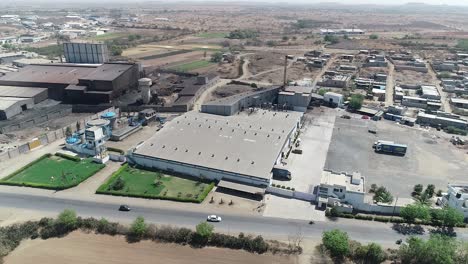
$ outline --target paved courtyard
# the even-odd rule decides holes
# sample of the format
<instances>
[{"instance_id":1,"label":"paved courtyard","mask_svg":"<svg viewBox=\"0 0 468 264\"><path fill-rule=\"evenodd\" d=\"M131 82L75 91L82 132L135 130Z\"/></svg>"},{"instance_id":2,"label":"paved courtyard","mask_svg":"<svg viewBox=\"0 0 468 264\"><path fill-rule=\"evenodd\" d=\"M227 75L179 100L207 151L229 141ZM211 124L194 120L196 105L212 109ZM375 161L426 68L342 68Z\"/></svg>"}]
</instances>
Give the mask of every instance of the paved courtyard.
<instances>
[{"instance_id":1,"label":"paved courtyard","mask_svg":"<svg viewBox=\"0 0 468 264\"><path fill-rule=\"evenodd\" d=\"M378 121L364 120L358 116L348 120L337 117L330 147L328 153L325 168L340 172L348 172L359 171L366 179L366 189L373 183L384 186L390 190L394 196L403 197L410 197L414 184L435 184L436 188L445 191L448 183L468 183L467 173L468 169L468 156L448 142L449 135L430 129L423 129L418 126L413 127L403 126L387 120ZM374 152L372 145L376 140L389 140L408 145L408 149L406 155L402 157L384 154L379 154ZM377 134L372 134L367 131L369 124L377 125Z\"/></svg>"},{"instance_id":2,"label":"paved courtyard","mask_svg":"<svg viewBox=\"0 0 468 264\"><path fill-rule=\"evenodd\" d=\"M312 192L314 186L320 183L321 173L323 169L331 139L336 115L339 113L336 109L322 107L316 108L310 112L306 113L304 117L305 121L299 137L301 140L301 144L300 148L303 150L303 154L297 154L291 153L286 161L292 177L291 181L279 181L275 180L274 183L294 188L298 191L305 192Z\"/></svg>"},{"instance_id":3,"label":"paved courtyard","mask_svg":"<svg viewBox=\"0 0 468 264\"><path fill-rule=\"evenodd\" d=\"M273 195L267 194L265 197L266 207L264 211L263 216L270 217L274 217L290 219L321 221L325 221L326 220L324 211L315 210L316 205L309 202L299 200L280 197Z\"/></svg>"}]
</instances>

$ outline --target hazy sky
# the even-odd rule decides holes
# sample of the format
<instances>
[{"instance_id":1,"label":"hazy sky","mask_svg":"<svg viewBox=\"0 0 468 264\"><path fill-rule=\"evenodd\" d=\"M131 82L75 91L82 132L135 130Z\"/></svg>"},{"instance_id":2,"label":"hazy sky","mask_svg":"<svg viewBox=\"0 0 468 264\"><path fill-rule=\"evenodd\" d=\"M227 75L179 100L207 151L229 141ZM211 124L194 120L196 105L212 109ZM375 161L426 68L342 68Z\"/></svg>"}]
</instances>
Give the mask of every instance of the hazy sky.
<instances>
[{"instance_id":1,"label":"hazy sky","mask_svg":"<svg viewBox=\"0 0 468 264\"><path fill-rule=\"evenodd\" d=\"M80 2L121 2L119 3L125 2L126 3L151 1L156 2L164 2L168 3L175 2L208 2L212 1L217 2L247 2L251 3L254 2L277 3L298 3L305 4L309 3L311 4L315 3L328 2L336 2L344 4L376 4L395 5L404 4L410 2L414 2L430 4L437 5L459 5L468 6L468 0L100 0L34 0L0 0L0 2L24 2L37 3L46 2L50 3L71 2L79 1Z\"/></svg>"}]
</instances>

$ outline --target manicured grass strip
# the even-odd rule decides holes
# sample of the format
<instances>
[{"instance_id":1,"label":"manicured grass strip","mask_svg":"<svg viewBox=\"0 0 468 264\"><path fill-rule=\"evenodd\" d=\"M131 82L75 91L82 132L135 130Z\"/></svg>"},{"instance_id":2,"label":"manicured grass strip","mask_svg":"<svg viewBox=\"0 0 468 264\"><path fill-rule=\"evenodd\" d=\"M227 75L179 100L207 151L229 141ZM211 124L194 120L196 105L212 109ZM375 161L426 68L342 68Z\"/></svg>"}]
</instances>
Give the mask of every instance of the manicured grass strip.
<instances>
[{"instance_id":1,"label":"manicured grass strip","mask_svg":"<svg viewBox=\"0 0 468 264\"><path fill-rule=\"evenodd\" d=\"M139 169L130 167L127 164L118 169L104 184L100 186L96 192L98 194L107 194L121 196L135 197L156 199L173 200L177 201L199 203L203 201L214 186L214 182L209 184L194 180L173 176L153 171Z\"/></svg>"},{"instance_id":2,"label":"manicured grass strip","mask_svg":"<svg viewBox=\"0 0 468 264\"><path fill-rule=\"evenodd\" d=\"M196 35L196 37L207 38L224 38L228 36L228 33L218 32L204 32L206 33L201 33Z\"/></svg>"},{"instance_id":3,"label":"manicured grass strip","mask_svg":"<svg viewBox=\"0 0 468 264\"><path fill-rule=\"evenodd\" d=\"M207 67L211 65L213 65L213 63L205 60L201 60L199 61L195 61L188 63L183 64L174 66L169 68L171 69L183 72L186 72L194 70L201 68Z\"/></svg>"},{"instance_id":4,"label":"manicured grass strip","mask_svg":"<svg viewBox=\"0 0 468 264\"><path fill-rule=\"evenodd\" d=\"M129 33L117 32L113 33L107 33L100 35L92 37L90 39L102 41L109 40L126 37L127 35L128 37Z\"/></svg>"},{"instance_id":5,"label":"manicured grass strip","mask_svg":"<svg viewBox=\"0 0 468 264\"><path fill-rule=\"evenodd\" d=\"M100 170L105 167L105 165L95 163L90 159L77 160L77 158L66 155L60 156L53 156L48 154L29 164L0 181L0 184L7 185L23 186L59 190L70 188L76 186L96 173Z\"/></svg>"}]
</instances>

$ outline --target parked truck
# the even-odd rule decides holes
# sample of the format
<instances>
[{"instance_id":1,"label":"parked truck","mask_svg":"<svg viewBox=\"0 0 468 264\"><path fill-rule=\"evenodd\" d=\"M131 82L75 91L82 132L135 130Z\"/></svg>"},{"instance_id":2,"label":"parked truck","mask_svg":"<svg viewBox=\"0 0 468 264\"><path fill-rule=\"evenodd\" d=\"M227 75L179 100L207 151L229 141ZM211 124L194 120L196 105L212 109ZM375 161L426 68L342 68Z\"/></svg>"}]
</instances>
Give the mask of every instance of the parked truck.
<instances>
[{"instance_id":1,"label":"parked truck","mask_svg":"<svg viewBox=\"0 0 468 264\"><path fill-rule=\"evenodd\" d=\"M407 145L394 143L395 142L391 141L378 140L378 141L374 143L373 148L374 148L376 152L382 153L386 153L404 156L406 153L407 149Z\"/></svg>"}]
</instances>

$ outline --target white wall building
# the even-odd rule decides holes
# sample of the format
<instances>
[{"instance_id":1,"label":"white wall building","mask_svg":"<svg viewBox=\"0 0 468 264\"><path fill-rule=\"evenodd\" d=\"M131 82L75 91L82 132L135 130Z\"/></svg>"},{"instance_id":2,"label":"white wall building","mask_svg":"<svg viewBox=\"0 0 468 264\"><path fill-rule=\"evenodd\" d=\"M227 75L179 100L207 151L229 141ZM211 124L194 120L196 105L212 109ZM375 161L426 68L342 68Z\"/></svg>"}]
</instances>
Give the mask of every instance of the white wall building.
<instances>
[{"instance_id":1,"label":"white wall building","mask_svg":"<svg viewBox=\"0 0 468 264\"><path fill-rule=\"evenodd\" d=\"M324 99L325 103L327 103L335 105L338 107L342 107L344 103L344 98L342 94L340 94L332 92L328 92L324 94Z\"/></svg>"},{"instance_id":2,"label":"white wall building","mask_svg":"<svg viewBox=\"0 0 468 264\"><path fill-rule=\"evenodd\" d=\"M228 116L221 116L195 112L189 112L174 119L168 123L158 132L154 136L135 148L130 156L130 161L147 168L156 168L161 170L214 180L223 180L266 188L270 184L273 166L281 163L283 157L292 144L303 114L299 112L277 112L265 110L259 110L251 113L242 112L238 115Z\"/></svg>"},{"instance_id":3,"label":"white wall building","mask_svg":"<svg viewBox=\"0 0 468 264\"><path fill-rule=\"evenodd\" d=\"M338 173L330 171L323 171L321 180L317 195L318 199L318 206L323 208L324 204L333 206L336 203L347 203L358 208L364 204L365 196L365 192L364 188L365 182L364 178L359 172L353 172L352 174Z\"/></svg>"},{"instance_id":4,"label":"white wall building","mask_svg":"<svg viewBox=\"0 0 468 264\"><path fill-rule=\"evenodd\" d=\"M443 206L447 205L459 211L460 212L464 215L465 219L468 218L468 185L449 184L448 187L448 191L446 196L442 197L441 204Z\"/></svg>"}]
</instances>

